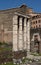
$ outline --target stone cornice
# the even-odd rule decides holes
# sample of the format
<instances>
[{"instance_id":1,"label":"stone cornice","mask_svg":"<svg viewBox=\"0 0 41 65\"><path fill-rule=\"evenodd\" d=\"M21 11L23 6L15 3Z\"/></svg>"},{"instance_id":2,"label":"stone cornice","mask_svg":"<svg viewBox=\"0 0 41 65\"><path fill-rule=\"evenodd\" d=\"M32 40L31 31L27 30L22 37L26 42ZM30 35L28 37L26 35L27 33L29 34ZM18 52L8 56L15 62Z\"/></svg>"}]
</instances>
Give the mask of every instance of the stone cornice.
<instances>
[{"instance_id":1,"label":"stone cornice","mask_svg":"<svg viewBox=\"0 0 41 65\"><path fill-rule=\"evenodd\" d=\"M15 12L14 15L22 16L28 18L30 18L30 16L22 14Z\"/></svg>"}]
</instances>

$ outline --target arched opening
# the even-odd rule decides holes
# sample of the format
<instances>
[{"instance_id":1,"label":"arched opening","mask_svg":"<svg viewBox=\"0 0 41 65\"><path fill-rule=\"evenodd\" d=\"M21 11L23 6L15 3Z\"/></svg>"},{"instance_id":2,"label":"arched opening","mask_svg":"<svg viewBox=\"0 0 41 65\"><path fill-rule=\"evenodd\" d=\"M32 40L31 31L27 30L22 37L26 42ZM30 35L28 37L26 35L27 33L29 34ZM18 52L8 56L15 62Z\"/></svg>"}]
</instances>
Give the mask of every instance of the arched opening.
<instances>
[{"instance_id":1,"label":"arched opening","mask_svg":"<svg viewBox=\"0 0 41 65\"><path fill-rule=\"evenodd\" d=\"M41 42L39 33L34 33L32 37L31 42L30 49L31 47L31 52L36 53L40 53L40 40Z\"/></svg>"},{"instance_id":2,"label":"arched opening","mask_svg":"<svg viewBox=\"0 0 41 65\"><path fill-rule=\"evenodd\" d=\"M40 43L38 39L38 35L34 35L34 49L36 53L39 53L39 43Z\"/></svg>"}]
</instances>

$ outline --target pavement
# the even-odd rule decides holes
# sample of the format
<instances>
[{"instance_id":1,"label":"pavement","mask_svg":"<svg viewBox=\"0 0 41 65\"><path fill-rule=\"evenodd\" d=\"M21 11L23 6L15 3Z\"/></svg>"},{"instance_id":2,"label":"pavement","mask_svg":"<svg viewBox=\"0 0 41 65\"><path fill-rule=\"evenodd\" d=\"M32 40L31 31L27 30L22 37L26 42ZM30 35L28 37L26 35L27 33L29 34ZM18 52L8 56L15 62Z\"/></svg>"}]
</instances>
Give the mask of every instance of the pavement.
<instances>
[{"instance_id":1,"label":"pavement","mask_svg":"<svg viewBox=\"0 0 41 65\"><path fill-rule=\"evenodd\" d=\"M34 59L41 59L41 56L38 56L30 55L28 56L27 57L27 58Z\"/></svg>"},{"instance_id":2,"label":"pavement","mask_svg":"<svg viewBox=\"0 0 41 65\"><path fill-rule=\"evenodd\" d=\"M29 65L41 65L41 63L39 62L34 62Z\"/></svg>"},{"instance_id":3,"label":"pavement","mask_svg":"<svg viewBox=\"0 0 41 65\"><path fill-rule=\"evenodd\" d=\"M41 63L39 62L34 62L30 64L26 63L28 64L19 64L22 65L41 65Z\"/></svg>"}]
</instances>

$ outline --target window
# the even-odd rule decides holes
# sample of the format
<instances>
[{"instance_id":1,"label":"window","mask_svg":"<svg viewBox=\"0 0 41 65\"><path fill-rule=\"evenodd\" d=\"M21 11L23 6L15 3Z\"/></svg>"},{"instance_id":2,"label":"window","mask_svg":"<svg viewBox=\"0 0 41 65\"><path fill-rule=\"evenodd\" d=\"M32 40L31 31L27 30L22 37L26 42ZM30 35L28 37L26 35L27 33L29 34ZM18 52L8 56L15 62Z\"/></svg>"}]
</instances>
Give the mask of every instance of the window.
<instances>
[{"instance_id":1,"label":"window","mask_svg":"<svg viewBox=\"0 0 41 65\"><path fill-rule=\"evenodd\" d=\"M35 24L35 21L32 23Z\"/></svg>"},{"instance_id":2,"label":"window","mask_svg":"<svg viewBox=\"0 0 41 65\"><path fill-rule=\"evenodd\" d=\"M37 21L36 22L37 24Z\"/></svg>"},{"instance_id":3,"label":"window","mask_svg":"<svg viewBox=\"0 0 41 65\"><path fill-rule=\"evenodd\" d=\"M40 24L39 27L41 27Z\"/></svg>"},{"instance_id":4,"label":"window","mask_svg":"<svg viewBox=\"0 0 41 65\"><path fill-rule=\"evenodd\" d=\"M35 29L35 26L34 27Z\"/></svg>"},{"instance_id":5,"label":"window","mask_svg":"<svg viewBox=\"0 0 41 65\"><path fill-rule=\"evenodd\" d=\"M36 27L37 29L37 24Z\"/></svg>"},{"instance_id":6,"label":"window","mask_svg":"<svg viewBox=\"0 0 41 65\"><path fill-rule=\"evenodd\" d=\"M40 19L39 22L40 24Z\"/></svg>"}]
</instances>

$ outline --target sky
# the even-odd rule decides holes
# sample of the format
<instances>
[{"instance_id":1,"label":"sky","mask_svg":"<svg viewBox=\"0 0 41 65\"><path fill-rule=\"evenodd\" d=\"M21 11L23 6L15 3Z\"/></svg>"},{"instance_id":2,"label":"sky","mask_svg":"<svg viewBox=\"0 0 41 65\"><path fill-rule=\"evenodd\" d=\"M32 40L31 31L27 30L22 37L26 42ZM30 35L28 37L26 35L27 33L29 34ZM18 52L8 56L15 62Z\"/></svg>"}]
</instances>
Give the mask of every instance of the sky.
<instances>
[{"instance_id":1,"label":"sky","mask_svg":"<svg viewBox=\"0 0 41 65\"><path fill-rule=\"evenodd\" d=\"M27 5L27 6L32 8L33 10L34 11L38 13L41 13L41 0L0 0L0 10L3 10L13 8L19 7L24 4Z\"/></svg>"}]
</instances>

